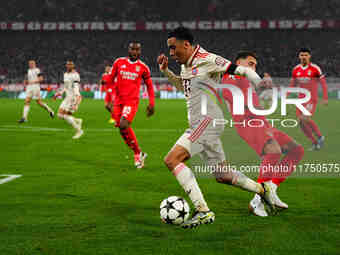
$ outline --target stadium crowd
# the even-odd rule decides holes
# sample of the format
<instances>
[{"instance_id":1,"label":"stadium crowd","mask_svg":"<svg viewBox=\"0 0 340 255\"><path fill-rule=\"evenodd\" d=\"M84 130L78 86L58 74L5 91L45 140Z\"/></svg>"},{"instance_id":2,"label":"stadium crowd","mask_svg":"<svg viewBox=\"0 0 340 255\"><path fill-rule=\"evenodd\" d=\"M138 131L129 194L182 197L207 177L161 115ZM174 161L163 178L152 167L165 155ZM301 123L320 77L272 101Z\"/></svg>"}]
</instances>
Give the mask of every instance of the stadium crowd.
<instances>
[{"instance_id":1,"label":"stadium crowd","mask_svg":"<svg viewBox=\"0 0 340 255\"><path fill-rule=\"evenodd\" d=\"M57 82L61 80L66 60L70 59L74 60L81 75L83 81L92 83L97 82L106 64L111 65L115 58L127 55L127 46L130 41L137 40L142 43L142 59L150 66L153 76L161 76L155 59L159 53L168 51L166 45L166 32L138 31L133 33L125 32L32 32L6 32L6 40L0 40L0 81L7 83L22 81L27 68L27 60L36 59L38 64L51 82ZM248 49L255 50L259 57L259 73L268 72L273 76L280 77L289 77L291 70L298 62L296 53L301 46L309 46L313 52L313 61L317 63L328 76L338 76L340 69L340 34L336 31L311 30L307 31L283 31L265 31L251 30L246 32L232 31L193 31L199 44L204 48L232 60L236 52L242 49ZM171 68L179 72L178 66L171 61Z\"/></svg>"},{"instance_id":2,"label":"stadium crowd","mask_svg":"<svg viewBox=\"0 0 340 255\"><path fill-rule=\"evenodd\" d=\"M268 0L256 1L240 0L236 1L216 0L199 1L191 0L183 1L179 0L165 1L152 0L144 1L138 0L112 1L108 0L96 1L78 0L80 1L54 0L35 0L33 5L31 1L11 0L13 1L0 1L0 16L3 21L91 21L99 20L140 21L150 20L154 21L161 20L186 20L221 19L225 20L238 19L261 19L265 17L268 19L301 19L302 17L327 19L327 18L340 16L340 2L337 0L329 0L325 1L315 0L278 0L274 1Z\"/></svg>"}]
</instances>

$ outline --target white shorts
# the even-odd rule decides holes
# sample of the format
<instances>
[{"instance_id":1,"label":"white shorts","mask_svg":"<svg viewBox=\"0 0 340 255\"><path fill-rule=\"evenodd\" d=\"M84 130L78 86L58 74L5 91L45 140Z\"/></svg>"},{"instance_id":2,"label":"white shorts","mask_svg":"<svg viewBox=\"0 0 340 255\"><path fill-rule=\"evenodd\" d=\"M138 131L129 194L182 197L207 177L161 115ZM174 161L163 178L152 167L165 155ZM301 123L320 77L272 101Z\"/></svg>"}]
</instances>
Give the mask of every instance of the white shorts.
<instances>
[{"instance_id":1,"label":"white shorts","mask_svg":"<svg viewBox=\"0 0 340 255\"><path fill-rule=\"evenodd\" d=\"M38 85L28 85L26 88L26 98L36 99L40 99L40 86Z\"/></svg>"},{"instance_id":2,"label":"white shorts","mask_svg":"<svg viewBox=\"0 0 340 255\"><path fill-rule=\"evenodd\" d=\"M71 97L65 97L65 98L61 104L59 108L60 109L64 110L64 111L73 113L77 111L79 106L79 103L77 103L77 97L79 96L73 96Z\"/></svg>"},{"instance_id":3,"label":"white shorts","mask_svg":"<svg viewBox=\"0 0 340 255\"><path fill-rule=\"evenodd\" d=\"M194 129L187 129L183 135L179 138L171 150L177 145L184 147L189 153L192 157L198 153L200 157L206 164L215 165L224 161L225 161L225 154L222 143L220 137L224 129L222 126L217 127L213 127L212 120L208 121L206 120L201 121L199 125Z\"/></svg>"}]
</instances>

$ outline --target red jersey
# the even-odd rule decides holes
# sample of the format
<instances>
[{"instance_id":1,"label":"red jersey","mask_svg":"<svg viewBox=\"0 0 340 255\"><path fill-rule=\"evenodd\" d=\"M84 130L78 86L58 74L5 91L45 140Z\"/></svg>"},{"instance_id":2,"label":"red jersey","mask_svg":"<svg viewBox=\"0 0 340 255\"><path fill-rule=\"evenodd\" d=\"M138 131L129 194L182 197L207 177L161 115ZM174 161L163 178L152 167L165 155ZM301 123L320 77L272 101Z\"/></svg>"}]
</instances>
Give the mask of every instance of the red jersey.
<instances>
[{"instance_id":1,"label":"red jersey","mask_svg":"<svg viewBox=\"0 0 340 255\"><path fill-rule=\"evenodd\" d=\"M318 100L318 86L319 82L321 83L323 92L323 97L324 99L328 99L327 85L326 82L325 77L322 73L320 67L315 64L311 63L305 67L300 64L295 67L294 68L292 72L292 78L290 83L290 87L299 87L304 88L310 91L311 95L311 101L317 102ZM299 98L303 98L305 94L299 94Z\"/></svg>"},{"instance_id":2,"label":"red jersey","mask_svg":"<svg viewBox=\"0 0 340 255\"><path fill-rule=\"evenodd\" d=\"M105 77L106 81L111 82L116 78L116 94L118 102L124 102L136 100L139 100L140 96L140 91L141 81L143 80L147 87L149 98L150 105L154 106L154 91L152 83L150 70L147 65L140 60L132 61L126 57L122 57L117 59L116 59L111 70L111 71L107 77Z\"/></svg>"},{"instance_id":3,"label":"red jersey","mask_svg":"<svg viewBox=\"0 0 340 255\"><path fill-rule=\"evenodd\" d=\"M230 84L235 86L239 88L242 92L244 99L244 105L247 106L248 104L248 89L252 87L251 84L245 77L236 75L225 74L222 79L222 84ZM233 97L231 91L228 89L223 89L223 98L227 101L229 105L229 109L233 117ZM255 89L253 89L252 94L252 102L254 107L256 107L260 105L259 103L259 99L256 93Z\"/></svg>"}]
</instances>

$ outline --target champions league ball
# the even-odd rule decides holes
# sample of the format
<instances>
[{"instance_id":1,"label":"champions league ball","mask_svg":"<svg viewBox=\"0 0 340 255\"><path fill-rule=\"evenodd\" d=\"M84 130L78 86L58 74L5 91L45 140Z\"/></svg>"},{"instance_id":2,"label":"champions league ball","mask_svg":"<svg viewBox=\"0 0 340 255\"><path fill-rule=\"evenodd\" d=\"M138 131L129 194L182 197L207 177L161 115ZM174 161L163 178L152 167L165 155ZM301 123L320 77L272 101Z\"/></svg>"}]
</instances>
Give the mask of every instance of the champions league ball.
<instances>
[{"instance_id":1,"label":"champions league ball","mask_svg":"<svg viewBox=\"0 0 340 255\"><path fill-rule=\"evenodd\" d=\"M181 224L188 219L189 215L190 208L188 204L183 198L175 196L171 196L166 199L163 200L160 205L160 217L163 223L170 224L179 225Z\"/></svg>"}]
</instances>

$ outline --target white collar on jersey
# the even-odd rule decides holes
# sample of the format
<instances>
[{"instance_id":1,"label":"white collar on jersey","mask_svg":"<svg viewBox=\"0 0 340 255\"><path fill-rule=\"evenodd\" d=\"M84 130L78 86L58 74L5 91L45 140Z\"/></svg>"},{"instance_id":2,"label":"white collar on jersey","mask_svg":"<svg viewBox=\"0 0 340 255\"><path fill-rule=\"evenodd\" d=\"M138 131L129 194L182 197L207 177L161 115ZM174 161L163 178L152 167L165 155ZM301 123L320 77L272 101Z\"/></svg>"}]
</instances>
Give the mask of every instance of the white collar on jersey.
<instances>
[{"instance_id":1,"label":"white collar on jersey","mask_svg":"<svg viewBox=\"0 0 340 255\"><path fill-rule=\"evenodd\" d=\"M127 59L130 64L134 64L138 62L138 58L136 61L131 61L128 57Z\"/></svg>"},{"instance_id":2,"label":"white collar on jersey","mask_svg":"<svg viewBox=\"0 0 340 255\"><path fill-rule=\"evenodd\" d=\"M303 70L305 70L311 65L309 64L305 66L304 67L301 63L300 65Z\"/></svg>"},{"instance_id":3,"label":"white collar on jersey","mask_svg":"<svg viewBox=\"0 0 340 255\"><path fill-rule=\"evenodd\" d=\"M186 64L186 66L191 66L193 61L193 60L195 57L200 48L200 45L197 45L194 50L194 51L190 57L189 58Z\"/></svg>"}]
</instances>

